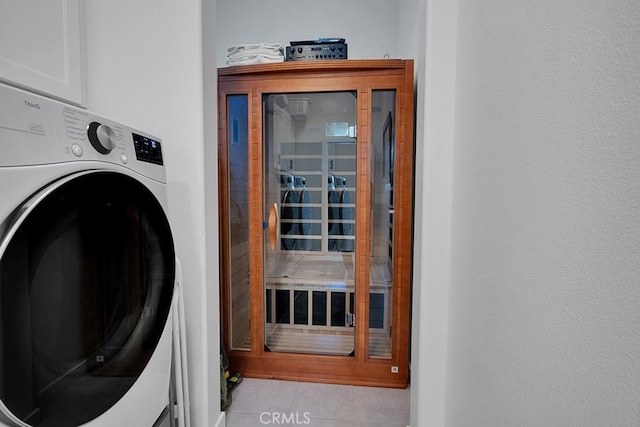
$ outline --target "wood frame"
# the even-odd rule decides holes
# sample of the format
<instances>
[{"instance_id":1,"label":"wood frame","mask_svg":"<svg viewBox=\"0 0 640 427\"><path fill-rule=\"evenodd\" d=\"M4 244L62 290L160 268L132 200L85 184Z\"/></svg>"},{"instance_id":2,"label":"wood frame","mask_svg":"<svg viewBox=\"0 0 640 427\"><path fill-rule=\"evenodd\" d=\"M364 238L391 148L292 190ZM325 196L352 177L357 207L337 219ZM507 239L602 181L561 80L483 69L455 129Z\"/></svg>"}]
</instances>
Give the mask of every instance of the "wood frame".
<instances>
[{"instance_id":1,"label":"wood frame","mask_svg":"<svg viewBox=\"0 0 640 427\"><path fill-rule=\"evenodd\" d=\"M218 69L219 111L219 189L221 326L225 347L231 350L228 333L230 325L229 208L228 161L226 100L228 95L246 94L248 98L249 124L249 223L251 347L249 351L229 350L230 368L248 377L405 388L409 379L412 240L413 186L413 101L413 60L333 60L327 61L289 62L224 68ZM369 272L371 224L369 220L371 208L370 198L371 162L371 97L373 90L396 90L396 119L394 123L395 148L394 206L393 305L392 359L368 358L368 321L355 322L355 357L268 352L264 350L263 232L263 211L270 206L262 206L263 131L261 106L264 93L356 90L358 99L358 131L356 237L355 305L359 318L368 319Z\"/></svg>"}]
</instances>

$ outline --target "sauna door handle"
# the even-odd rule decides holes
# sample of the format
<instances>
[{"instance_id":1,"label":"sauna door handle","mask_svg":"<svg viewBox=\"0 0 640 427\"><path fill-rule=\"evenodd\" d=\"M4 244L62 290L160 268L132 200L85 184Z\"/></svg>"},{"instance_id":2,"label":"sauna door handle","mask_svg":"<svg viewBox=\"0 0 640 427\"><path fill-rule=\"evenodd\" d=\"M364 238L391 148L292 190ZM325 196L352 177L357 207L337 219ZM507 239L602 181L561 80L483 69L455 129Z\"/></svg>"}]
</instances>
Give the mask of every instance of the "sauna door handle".
<instances>
[{"instance_id":1,"label":"sauna door handle","mask_svg":"<svg viewBox=\"0 0 640 427\"><path fill-rule=\"evenodd\" d=\"M276 249L277 242L279 241L280 227L279 211L277 203L273 203L271 206L269 215L268 224L268 231L269 243L272 250Z\"/></svg>"}]
</instances>

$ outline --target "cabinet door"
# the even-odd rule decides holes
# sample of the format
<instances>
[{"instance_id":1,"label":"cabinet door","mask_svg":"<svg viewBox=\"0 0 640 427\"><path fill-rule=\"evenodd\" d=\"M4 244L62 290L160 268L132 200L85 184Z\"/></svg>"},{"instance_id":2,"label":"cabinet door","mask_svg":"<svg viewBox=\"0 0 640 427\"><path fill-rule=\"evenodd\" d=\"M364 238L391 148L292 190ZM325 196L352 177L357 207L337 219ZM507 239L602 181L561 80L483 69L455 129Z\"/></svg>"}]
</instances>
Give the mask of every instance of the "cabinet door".
<instances>
[{"instance_id":1,"label":"cabinet door","mask_svg":"<svg viewBox=\"0 0 640 427\"><path fill-rule=\"evenodd\" d=\"M0 80L15 85L77 104L82 104L81 49L79 0L50 0L46 1L0 0Z\"/></svg>"},{"instance_id":2,"label":"cabinet door","mask_svg":"<svg viewBox=\"0 0 640 427\"><path fill-rule=\"evenodd\" d=\"M271 351L278 352L342 355L354 354L355 269L354 254L357 161L357 139L355 135L358 108L356 91L289 93L272 93L263 96L263 170L262 187L266 218L262 219L271 227L264 237L264 284L266 321L264 331L265 346Z\"/></svg>"}]
</instances>

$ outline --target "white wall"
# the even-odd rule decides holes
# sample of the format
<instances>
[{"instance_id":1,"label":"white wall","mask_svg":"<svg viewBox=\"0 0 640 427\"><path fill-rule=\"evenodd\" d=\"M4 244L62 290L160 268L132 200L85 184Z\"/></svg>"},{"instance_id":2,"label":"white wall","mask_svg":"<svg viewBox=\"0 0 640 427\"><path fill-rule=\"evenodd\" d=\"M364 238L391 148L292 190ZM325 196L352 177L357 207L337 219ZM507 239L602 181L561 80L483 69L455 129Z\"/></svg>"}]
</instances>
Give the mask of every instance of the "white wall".
<instances>
[{"instance_id":1,"label":"white wall","mask_svg":"<svg viewBox=\"0 0 640 427\"><path fill-rule=\"evenodd\" d=\"M310 0L217 0L217 34L216 41L218 48L217 54L219 67L225 66L226 48L234 45L248 43L279 43L286 47L293 40L312 40L322 37L338 37L345 38L348 45L348 58L353 59L380 59L387 53L392 58L399 58L401 54L408 54L396 42L398 13L399 9L393 1L385 0L326 0L321 3Z\"/></svg>"},{"instance_id":2,"label":"white wall","mask_svg":"<svg viewBox=\"0 0 640 427\"><path fill-rule=\"evenodd\" d=\"M194 427L214 425L224 419L219 410L219 336L217 274L217 251L215 231L217 220L215 171L215 139L204 139L204 135L211 137L211 129L204 129L204 112L215 114L215 106L203 100L203 20L213 27L215 20L215 5L201 5L201 1L179 2L164 0L143 0L135 1L116 0L107 2L93 1L85 2L87 62L87 105L90 109L158 136L162 139L168 179L169 213L178 255L183 266L190 376L191 413ZM216 48L205 38L204 45L207 50L204 60L208 70ZM205 28L205 37L211 37L212 27Z\"/></svg>"},{"instance_id":3,"label":"white wall","mask_svg":"<svg viewBox=\"0 0 640 427\"><path fill-rule=\"evenodd\" d=\"M452 201L452 172L456 59L457 0L420 0L418 33L415 39L419 41L416 93L417 102L416 121L416 165L413 295L412 326L411 392L411 426L445 426L445 401L450 270L451 211Z\"/></svg>"},{"instance_id":4,"label":"white wall","mask_svg":"<svg viewBox=\"0 0 640 427\"><path fill-rule=\"evenodd\" d=\"M394 6L396 19L395 28L394 46L393 51L395 56L399 58L418 60L420 54L419 49L419 45L424 42L424 37L421 37L420 27L425 21L424 5L426 0L402 0L398 1L390 0L386 0ZM414 72L418 73L417 68ZM417 62L414 66L417 67Z\"/></svg>"},{"instance_id":5,"label":"white wall","mask_svg":"<svg viewBox=\"0 0 640 427\"><path fill-rule=\"evenodd\" d=\"M202 426L225 426L225 413L220 411L220 381L219 377L220 333L219 267L218 199L217 138L218 132L216 50L216 2L205 0L202 4L202 36L203 76L204 148L204 186L205 256L205 306L206 312L203 318L206 326L204 335L207 340L206 355L202 361L209 366L201 373L208 385L208 395L201 398L207 406L202 410L208 410L207 418L208 422ZM193 427L200 425L192 423Z\"/></svg>"},{"instance_id":6,"label":"white wall","mask_svg":"<svg viewBox=\"0 0 640 427\"><path fill-rule=\"evenodd\" d=\"M446 415L446 426L636 426L640 424L640 2L622 0L512 2L459 0L454 158L450 312Z\"/></svg>"}]
</instances>

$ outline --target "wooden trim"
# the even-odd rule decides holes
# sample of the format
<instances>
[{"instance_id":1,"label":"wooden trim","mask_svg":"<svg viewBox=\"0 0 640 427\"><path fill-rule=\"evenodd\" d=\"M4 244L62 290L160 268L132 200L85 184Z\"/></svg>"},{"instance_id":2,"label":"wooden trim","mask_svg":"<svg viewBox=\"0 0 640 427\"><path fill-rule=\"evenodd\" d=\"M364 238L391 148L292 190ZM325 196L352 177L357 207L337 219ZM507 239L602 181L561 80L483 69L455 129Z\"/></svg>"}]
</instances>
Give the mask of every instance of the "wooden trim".
<instances>
[{"instance_id":1,"label":"wooden trim","mask_svg":"<svg viewBox=\"0 0 640 427\"><path fill-rule=\"evenodd\" d=\"M229 302L230 294L230 282L229 257L230 253L229 234L229 197L228 178L229 174L228 165L227 111L226 100L227 94L219 88L218 113L218 166L219 174L218 185L219 199L218 207L219 229L219 293L221 304L221 314L220 318L221 322L222 339L226 349L231 349L229 333L230 329L230 306Z\"/></svg>"},{"instance_id":2,"label":"wooden trim","mask_svg":"<svg viewBox=\"0 0 640 427\"><path fill-rule=\"evenodd\" d=\"M414 108L413 61L408 61L405 70L405 80L402 95L403 99L402 110L398 115L400 119L400 133L403 137L402 162L399 167L403 174L402 179L403 196L400 203L402 207L400 232L403 239L400 249L398 283L397 289L398 297L397 307L405 307L399 314L398 330L394 338L398 340L397 347L398 351L397 360L402 369L406 369L410 356L410 327L412 268L413 230L414 166L414 131L413 114Z\"/></svg>"},{"instance_id":3,"label":"wooden trim","mask_svg":"<svg viewBox=\"0 0 640 427\"><path fill-rule=\"evenodd\" d=\"M325 75L338 71L347 71L352 72L378 70L399 70L404 71L406 66L407 61L396 59L375 59L373 60L335 60L313 61L295 61L228 67L218 69L218 76L248 75L253 74L261 77L268 73L307 73L311 71L315 71L320 72Z\"/></svg>"},{"instance_id":4,"label":"wooden trim","mask_svg":"<svg viewBox=\"0 0 640 427\"><path fill-rule=\"evenodd\" d=\"M251 268L250 278L251 300L251 351L252 355L261 355L264 350L264 293L263 278L264 274L263 219L263 171L262 104L262 94L253 89L249 101L249 155L250 161L249 170L250 180L249 195L250 211L249 215L250 223L250 256Z\"/></svg>"},{"instance_id":5,"label":"wooden trim","mask_svg":"<svg viewBox=\"0 0 640 427\"><path fill-rule=\"evenodd\" d=\"M407 375L391 374L388 363L362 363L355 358L332 356L325 357L301 354L275 353L265 353L258 357L232 355L233 370L241 373L246 377L328 383L358 385L378 386L400 388L406 388L408 379Z\"/></svg>"},{"instance_id":6,"label":"wooden trim","mask_svg":"<svg viewBox=\"0 0 640 427\"><path fill-rule=\"evenodd\" d=\"M371 223L370 225L371 203L371 127L370 121L371 113L371 91L368 87L358 89L358 103L359 107L358 116L357 167L356 165L357 183L356 212L355 285L356 293L355 297L356 311L356 338L355 342L356 350L355 356L360 363L367 361L369 345L368 323L369 315L368 299L369 291Z\"/></svg>"}]
</instances>

